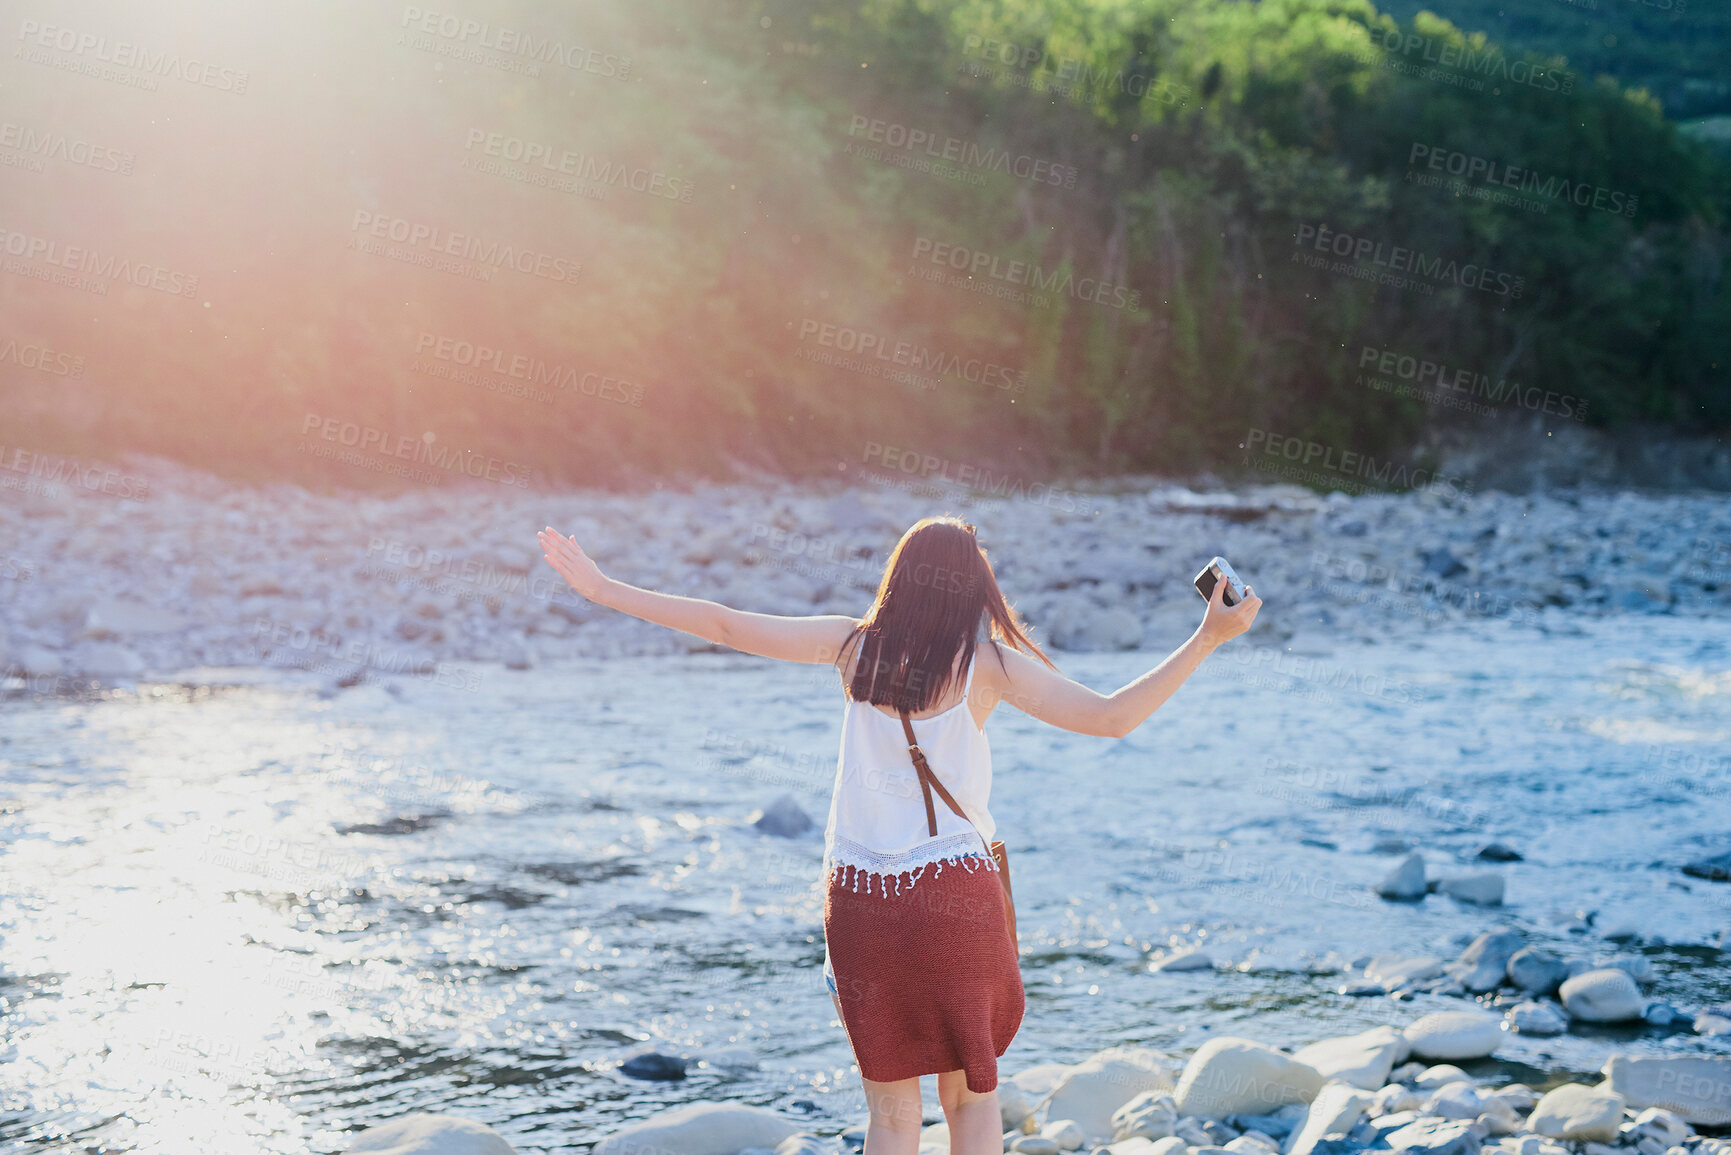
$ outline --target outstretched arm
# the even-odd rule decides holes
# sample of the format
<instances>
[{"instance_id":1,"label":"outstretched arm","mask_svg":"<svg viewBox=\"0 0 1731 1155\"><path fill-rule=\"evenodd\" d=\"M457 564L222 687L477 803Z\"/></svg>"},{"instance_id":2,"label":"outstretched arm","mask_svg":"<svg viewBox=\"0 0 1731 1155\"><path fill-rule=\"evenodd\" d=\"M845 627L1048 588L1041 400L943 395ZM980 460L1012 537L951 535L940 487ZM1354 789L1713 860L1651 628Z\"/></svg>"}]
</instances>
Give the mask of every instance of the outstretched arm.
<instances>
[{"instance_id":1,"label":"outstretched arm","mask_svg":"<svg viewBox=\"0 0 1731 1155\"><path fill-rule=\"evenodd\" d=\"M737 610L713 601L663 593L630 585L605 576L572 537L561 535L548 527L537 535L546 559L582 597L648 621L745 652L788 661L811 663L833 663L857 619L844 615L779 616Z\"/></svg>"},{"instance_id":2,"label":"outstretched arm","mask_svg":"<svg viewBox=\"0 0 1731 1155\"><path fill-rule=\"evenodd\" d=\"M1247 586L1245 600L1230 608L1221 603L1227 582L1217 582L1202 624L1184 644L1148 673L1111 694L1101 694L1066 677L1029 656L1008 647L998 647L1004 664L996 676L1002 683L1000 699L1047 723L1076 732L1099 736L1123 737L1136 728L1171 697L1216 647L1249 629L1262 602Z\"/></svg>"}]
</instances>

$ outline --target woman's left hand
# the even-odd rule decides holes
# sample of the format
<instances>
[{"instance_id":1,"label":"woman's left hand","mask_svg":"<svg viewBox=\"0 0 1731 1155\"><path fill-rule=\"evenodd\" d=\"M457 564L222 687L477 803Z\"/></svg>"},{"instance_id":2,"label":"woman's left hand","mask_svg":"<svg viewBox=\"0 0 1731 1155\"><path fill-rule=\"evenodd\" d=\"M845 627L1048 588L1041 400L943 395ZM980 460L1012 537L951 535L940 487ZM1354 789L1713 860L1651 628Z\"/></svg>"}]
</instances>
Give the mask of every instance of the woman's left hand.
<instances>
[{"instance_id":1,"label":"woman's left hand","mask_svg":"<svg viewBox=\"0 0 1731 1155\"><path fill-rule=\"evenodd\" d=\"M537 535L543 549L545 558L561 575L573 589L587 599L594 600L609 580L601 572L573 537L561 535L548 526Z\"/></svg>"}]
</instances>

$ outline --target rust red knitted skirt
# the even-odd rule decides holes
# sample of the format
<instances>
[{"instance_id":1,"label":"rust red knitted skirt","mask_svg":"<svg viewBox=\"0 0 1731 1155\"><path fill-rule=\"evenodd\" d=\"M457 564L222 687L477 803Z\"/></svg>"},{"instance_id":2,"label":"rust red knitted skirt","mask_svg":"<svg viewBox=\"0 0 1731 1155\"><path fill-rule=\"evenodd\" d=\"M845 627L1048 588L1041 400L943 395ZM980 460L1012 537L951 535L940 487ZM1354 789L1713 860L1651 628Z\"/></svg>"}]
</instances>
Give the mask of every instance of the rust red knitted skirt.
<instances>
[{"instance_id":1,"label":"rust red knitted skirt","mask_svg":"<svg viewBox=\"0 0 1731 1155\"><path fill-rule=\"evenodd\" d=\"M971 870L957 860L926 867L915 882L906 871L885 890L874 875L870 894L862 883L865 875L846 865L831 871L824 908L825 938L843 1023L863 1078L885 1082L963 1069L969 1091L984 1094L997 1086L997 1058L1007 1050L1024 1016L1025 997L1015 948L1005 927L1003 897L997 873L975 861Z\"/></svg>"}]
</instances>

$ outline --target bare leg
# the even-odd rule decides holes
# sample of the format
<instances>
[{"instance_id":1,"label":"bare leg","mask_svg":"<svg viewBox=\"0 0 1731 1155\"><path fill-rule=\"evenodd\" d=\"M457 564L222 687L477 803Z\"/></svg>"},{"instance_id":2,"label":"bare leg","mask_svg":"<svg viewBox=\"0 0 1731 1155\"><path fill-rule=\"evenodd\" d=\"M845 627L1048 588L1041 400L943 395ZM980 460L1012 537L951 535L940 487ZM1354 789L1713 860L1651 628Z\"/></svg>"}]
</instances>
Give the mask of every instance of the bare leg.
<instances>
[{"instance_id":1,"label":"bare leg","mask_svg":"<svg viewBox=\"0 0 1731 1155\"><path fill-rule=\"evenodd\" d=\"M880 1083L861 1078L870 1115L863 1155L917 1155L923 1114L919 1078ZM1002 1151L1000 1143L993 1151Z\"/></svg>"},{"instance_id":2,"label":"bare leg","mask_svg":"<svg viewBox=\"0 0 1731 1155\"><path fill-rule=\"evenodd\" d=\"M1003 1135L1002 1120L995 1090L980 1095L967 1089L965 1071L957 1070L938 1074L938 1096L949 1127L951 1155L999 1155L1003 1149Z\"/></svg>"},{"instance_id":3,"label":"bare leg","mask_svg":"<svg viewBox=\"0 0 1731 1155\"><path fill-rule=\"evenodd\" d=\"M922 1128L923 1114L920 1084L918 1077L884 1084L861 1078L869 1114L864 1155L917 1155L919 1135ZM832 1000L836 1008L837 1020L844 1023L838 995L832 991ZM1001 1151L1001 1145L993 1151Z\"/></svg>"}]
</instances>

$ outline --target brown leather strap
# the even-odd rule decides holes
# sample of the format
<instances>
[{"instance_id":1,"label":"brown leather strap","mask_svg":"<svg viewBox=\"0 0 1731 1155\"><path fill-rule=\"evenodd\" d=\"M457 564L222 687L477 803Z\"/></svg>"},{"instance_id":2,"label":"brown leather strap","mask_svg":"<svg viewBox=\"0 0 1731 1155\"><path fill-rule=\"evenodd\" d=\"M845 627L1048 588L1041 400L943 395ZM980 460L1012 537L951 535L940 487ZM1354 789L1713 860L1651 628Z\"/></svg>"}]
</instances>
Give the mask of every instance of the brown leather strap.
<instances>
[{"instance_id":1,"label":"brown leather strap","mask_svg":"<svg viewBox=\"0 0 1731 1155\"><path fill-rule=\"evenodd\" d=\"M935 836L937 832L934 807L930 793L934 787L948 806L959 816L973 823L931 769L915 737L908 711L902 710L900 715L911 756L920 780L926 808L929 834Z\"/></svg>"}]
</instances>

